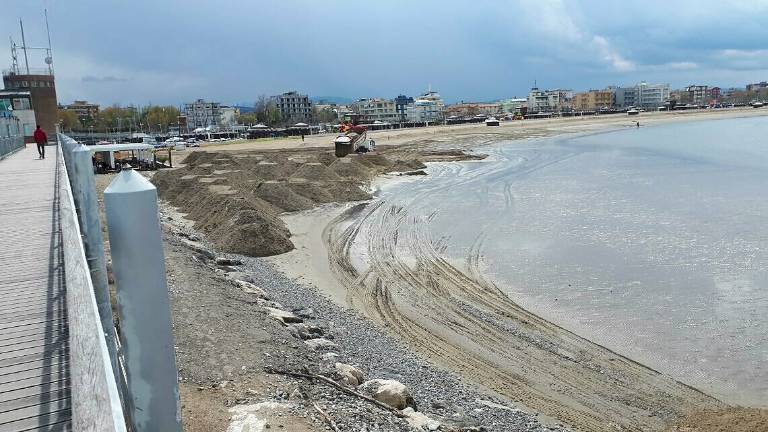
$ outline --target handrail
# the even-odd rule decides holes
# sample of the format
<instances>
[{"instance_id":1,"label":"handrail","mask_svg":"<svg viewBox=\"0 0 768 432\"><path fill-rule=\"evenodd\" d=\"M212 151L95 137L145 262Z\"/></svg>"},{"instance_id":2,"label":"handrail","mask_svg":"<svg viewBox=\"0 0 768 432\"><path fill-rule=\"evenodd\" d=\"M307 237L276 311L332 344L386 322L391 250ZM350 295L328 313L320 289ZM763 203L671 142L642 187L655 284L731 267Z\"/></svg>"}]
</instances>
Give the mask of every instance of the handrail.
<instances>
[{"instance_id":1,"label":"handrail","mask_svg":"<svg viewBox=\"0 0 768 432\"><path fill-rule=\"evenodd\" d=\"M70 370L72 399L72 431L103 431L126 432L126 425L123 410L113 372L95 297L91 278L81 237L81 231L78 221L67 169L63 159L63 152L60 143L56 148L56 186L59 199L59 209L65 270L70 352Z\"/></svg>"}]
</instances>

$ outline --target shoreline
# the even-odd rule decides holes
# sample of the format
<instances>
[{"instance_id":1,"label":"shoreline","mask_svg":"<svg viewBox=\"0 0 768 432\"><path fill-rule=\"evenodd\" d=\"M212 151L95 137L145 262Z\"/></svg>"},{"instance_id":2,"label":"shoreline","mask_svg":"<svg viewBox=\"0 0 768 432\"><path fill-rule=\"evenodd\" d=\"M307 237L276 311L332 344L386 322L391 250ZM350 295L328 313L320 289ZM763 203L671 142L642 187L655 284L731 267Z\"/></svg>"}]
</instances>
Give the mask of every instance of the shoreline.
<instances>
[{"instance_id":1,"label":"shoreline","mask_svg":"<svg viewBox=\"0 0 768 432\"><path fill-rule=\"evenodd\" d=\"M365 306L355 305L344 287L338 281L333 279L334 270L328 261L323 262L328 256L329 244L332 240L333 225L345 220L344 216L354 204L346 203L338 206L326 207L309 211L282 215L282 219L286 222L291 232L301 232L301 237L296 240L297 250L302 250L301 254L295 251L269 258L283 272L290 278L299 278L318 289L340 306L362 311L369 318L391 328L391 323L379 315L377 320L376 313L366 312ZM583 131L579 135L610 132L621 128L605 125L597 130ZM390 176L378 176L375 181L380 183L395 180ZM484 142L471 149L480 152L483 146L493 142ZM550 136L570 136L569 131L563 131ZM656 374L661 374L637 362L637 365ZM466 379L477 384L477 380L459 372ZM681 386L698 392L698 390L678 381ZM699 121L707 119L695 118L686 118L685 121ZM733 115L725 118L746 117L748 115ZM365 203L369 205L378 202L375 198ZM300 256L316 258L309 262ZM442 363L441 366L456 370L449 365ZM534 411L542 411L534 405ZM584 341L594 344L591 340L584 339ZM671 122L660 122L656 124L665 124ZM318 259L318 254L322 254L322 259ZM504 141L509 138L503 138L498 141ZM479 384L487 389L487 385ZM482 277L481 273L474 276ZM606 347L598 346L607 351ZM631 362L631 358L625 358ZM529 312L523 310L524 314Z\"/></svg>"},{"instance_id":2,"label":"shoreline","mask_svg":"<svg viewBox=\"0 0 768 432\"><path fill-rule=\"evenodd\" d=\"M614 419L626 420L630 428L640 425L660 430L692 410L706 408L720 409L725 406L706 395L562 329L521 308L503 296L498 298L498 289L484 280L476 280L459 271L448 277L442 270L456 271L450 263L428 262L431 270L454 289L449 295L460 298L466 285L474 288L473 298L463 298L464 307L457 309L455 305L440 304L444 309L429 312L470 319L470 324L491 332L491 337L507 349L509 325L518 325L524 336L513 349L524 351L539 350L538 354L525 351L528 361L541 377L554 374L559 380L542 379L522 398L515 392L510 393L508 385L530 385L517 379L512 369L500 374L499 362L504 362L504 350L489 349L489 345L471 345L472 339L461 327L451 327L451 321L429 322L422 310L407 306L414 303L407 298L397 298L399 289L390 293L395 301L382 303L390 310L385 315L370 302L386 300L375 292L366 290L365 275L349 273L345 283L339 283L336 276L352 268L354 258L335 252L329 257L327 243L343 234L333 228L354 224L345 215L361 200L339 204L320 204L307 211L283 213L278 216L286 223L296 247L293 251L265 259L291 280L310 285L323 297L345 310L363 314L383 332L395 337L410 350L439 368L457 373L464 381L522 407L527 411L551 416L559 421L589 430L601 430ZM513 134L488 133L488 129L476 129L474 133L446 136L434 141L428 131L421 130L421 139L396 146L387 146L387 157L406 155L413 157L434 152L434 158L426 157L426 162L439 161L446 151L482 150L484 145L502 141L534 142L539 138L606 132L629 127L627 118L609 121L566 125L560 128L539 128L540 121L532 128L513 129ZM628 374L639 380L623 382L622 387L637 386L641 398L629 404L635 408L623 412L621 397L600 409L609 417L603 419L590 408L570 406L558 395L543 408L536 403L547 387L573 384L584 378L572 373L584 367L583 374L608 373L610 379L620 380ZM595 374L579 392L595 392L586 405L600 407L601 397L614 391L601 383L605 378ZM465 306L489 294L502 304L507 301L514 312L511 316L486 303L478 309ZM370 184L385 187L390 181L430 181L420 177L404 177L385 174L374 177ZM435 337L445 345L460 339L459 347L452 347L449 354L460 359L446 361L445 350L429 344L417 343ZM666 124L679 121L699 121L714 118L704 114L672 117L651 124ZM386 237L394 234L391 230L382 234L380 252L398 260ZM258 153L245 153L229 159L216 159L219 168L243 158L257 158ZM749 117L768 114L739 111L713 117L718 118ZM491 357L460 358L468 352L491 352ZM358 283L357 295L348 299L348 289L351 283ZM372 225L386 229L390 220L375 219ZM226 171L211 168L207 176L221 176ZM241 150L266 150L263 155L275 154L258 146L252 146ZM501 322L504 332L492 333ZM478 358L485 364L476 372ZM209 177L220 184L222 177ZM331 256L337 264L333 269L330 264ZM491 319L476 319L490 313ZM364 208L356 211L368 212L377 210ZM530 347L533 340L544 343ZM224 150L209 147L202 150ZM406 267L413 262L400 262ZM411 334L414 329L426 330Z\"/></svg>"}]
</instances>

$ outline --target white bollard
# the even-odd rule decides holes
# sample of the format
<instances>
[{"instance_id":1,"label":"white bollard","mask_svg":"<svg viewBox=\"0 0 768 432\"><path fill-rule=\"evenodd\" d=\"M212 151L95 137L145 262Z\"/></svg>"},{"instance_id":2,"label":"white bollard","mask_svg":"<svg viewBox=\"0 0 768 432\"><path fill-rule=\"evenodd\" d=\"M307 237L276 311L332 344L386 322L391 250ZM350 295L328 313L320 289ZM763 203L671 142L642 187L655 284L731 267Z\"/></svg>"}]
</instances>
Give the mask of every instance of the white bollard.
<instances>
[{"instance_id":1,"label":"white bollard","mask_svg":"<svg viewBox=\"0 0 768 432\"><path fill-rule=\"evenodd\" d=\"M174 342L171 325L162 240L158 212L156 188L145 178L133 170L125 170L120 173L104 192L104 200L115 280L117 287L118 311L120 322L120 339L122 346L129 394L125 398L133 430L139 432L181 432L181 409L179 400L177 371L175 363Z\"/></svg>"}]
</instances>

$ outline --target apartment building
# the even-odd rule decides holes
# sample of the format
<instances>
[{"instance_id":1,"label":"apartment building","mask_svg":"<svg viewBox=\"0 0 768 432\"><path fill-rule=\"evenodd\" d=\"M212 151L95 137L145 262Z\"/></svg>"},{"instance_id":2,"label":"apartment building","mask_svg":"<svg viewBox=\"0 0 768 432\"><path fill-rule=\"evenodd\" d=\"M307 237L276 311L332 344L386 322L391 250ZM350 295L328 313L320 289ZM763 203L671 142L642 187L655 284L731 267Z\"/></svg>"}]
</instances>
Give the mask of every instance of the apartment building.
<instances>
[{"instance_id":1,"label":"apartment building","mask_svg":"<svg viewBox=\"0 0 768 432\"><path fill-rule=\"evenodd\" d=\"M390 123L399 121L400 117L398 113L395 100L375 98L362 98L352 103L350 107L354 113L361 115L362 121L372 123L377 121Z\"/></svg>"},{"instance_id":2,"label":"apartment building","mask_svg":"<svg viewBox=\"0 0 768 432\"><path fill-rule=\"evenodd\" d=\"M407 120L407 116L408 106L412 106L414 103L414 98L406 96L401 94L394 99L396 111L397 111L399 121L403 122Z\"/></svg>"},{"instance_id":3,"label":"apartment building","mask_svg":"<svg viewBox=\"0 0 768 432\"><path fill-rule=\"evenodd\" d=\"M527 107L528 99L524 98L511 98L505 99L499 101L498 103L502 112L505 113L511 113L520 112L523 107Z\"/></svg>"},{"instance_id":4,"label":"apartment building","mask_svg":"<svg viewBox=\"0 0 768 432\"><path fill-rule=\"evenodd\" d=\"M574 94L572 90L564 89L541 90L535 87L529 92L528 101L528 108L529 112L554 112L566 110L572 108L573 98Z\"/></svg>"},{"instance_id":5,"label":"apartment building","mask_svg":"<svg viewBox=\"0 0 768 432\"><path fill-rule=\"evenodd\" d=\"M615 105L620 108L637 107L648 109L655 109L662 106L670 100L670 88L669 84L649 84L644 81L634 86L626 87L618 87L615 91Z\"/></svg>"},{"instance_id":6,"label":"apartment building","mask_svg":"<svg viewBox=\"0 0 768 432\"><path fill-rule=\"evenodd\" d=\"M414 98L414 103L407 106L407 117L409 121L418 122L441 122L444 118L445 105L439 93L431 90Z\"/></svg>"},{"instance_id":7,"label":"apartment building","mask_svg":"<svg viewBox=\"0 0 768 432\"><path fill-rule=\"evenodd\" d=\"M685 88L685 92L689 94L687 98L692 104L699 105L703 105L708 103L711 98L710 88L706 85L690 85Z\"/></svg>"},{"instance_id":8,"label":"apartment building","mask_svg":"<svg viewBox=\"0 0 768 432\"><path fill-rule=\"evenodd\" d=\"M460 117L479 115L477 114L492 115L498 115L501 111L501 105L497 103L469 102L463 102L456 104L445 107L445 116L462 116Z\"/></svg>"},{"instance_id":9,"label":"apartment building","mask_svg":"<svg viewBox=\"0 0 768 432\"><path fill-rule=\"evenodd\" d=\"M81 124L87 124L93 122L97 117L99 113L100 107L99 105L82 100L76 100L72 103L61 107L65 110L74 112L77 116Z\"/></svg>"},{"instance_id":10,"label":"apartment building","mask_svg":"<svg viewBox=\"0 0 768 432\"><path fill-rule=\"evenodd\" d=\"M596 111L602 109L611 109L614 105L614 98L615 94L613 89L606 89L604 90L592 90L575 94L573 100L573 109L581 111Z\"/></svg>"},{"instance_id":11,"label":"apartment building","mask_svg":"<svg viewBox=\"0 0 768 432\"><path fill-rule=\"evenodd\" d=\"M185 104L184 109L184 113L187 119L187 127L191 130L199 128L213 128L218 127L221 122L221 104L217 102L208 102L203 99L199 99L194 102Z\"/></svg>"},{"instance_id":12,"label":"apartment building","mask_svg":"<svg viewBox=\"0 0 768 432\"><path fill-rule=\"evenodd\" d=\"M312 115L312 106L308 96L294 91L291 91L275 96L271 98L280 112L283 120L288 123L303 122L310 122Z\"/></svg>"}]
</instances>

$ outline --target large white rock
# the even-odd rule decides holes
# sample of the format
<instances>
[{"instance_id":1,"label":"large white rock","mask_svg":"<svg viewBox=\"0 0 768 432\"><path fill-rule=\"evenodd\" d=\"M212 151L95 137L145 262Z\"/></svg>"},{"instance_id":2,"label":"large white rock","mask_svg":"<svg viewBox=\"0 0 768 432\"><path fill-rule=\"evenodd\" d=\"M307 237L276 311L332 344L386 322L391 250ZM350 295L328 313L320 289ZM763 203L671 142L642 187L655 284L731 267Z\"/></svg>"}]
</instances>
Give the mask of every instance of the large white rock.
<instances>
[{"instance_id":1,"label":"large white rock","mask_svg":"<svg viewBox=\"0 0 768 432\"><path fill-rule=\"evenodd\" d=\"M441 423L420 412L416 411L412 407L407 407L401 411L406 417L406 419L410 426L417 430L436 431L440 429Z\"/></svg>"},{"instance_id":2,"label":"large white rock","mask_svg":"<svg viewBox=\"0 0 768 432\"><path fill-rule=\"evenodd\" d=\"M263 299L268 300L268 296L264 290L252 283L240 280L233 280L234 284L247 294L252 294L259 298Z\"/></svg>"},{"instance_id":3,"label":"large white rock","mask_svg":"<svg viewBox=\"0 0 768 432\"><path fill-rule=\"evenodd\" d=\"M415 406L414 401L409 391L405 385L395 380L372 379L362 384L362 388L367 392L375 399L392 407L398 409L403 409L409 406Z\"/></svg>"},{"instance_id":4,"label":"large white rock","mask_svg":"<svg viewBox=\"0 0 768 432\"><path fill-rule=\"evenodd\" d=\"M292 323L301 323L303 320L299 317L288 311L268 307L264 309L266 309L271 317L279 321L285 325Z\"/></svg>"},{"instance_id":5,"label":"large white rock","mask_svg":"<svg viewBox=\"0 0 768 432\"><path fill-rule=\"evenodd\" d=\"M335 343L330 340L323 338L317 338L313 339L305 340L304 343L314 350L332 349L338 347Z\"/></svg>"},{"instance_id":6,"label":"large white rock","mask_svg":"<svg viewBox=\"0 0 768 432\"><path fill-rule=\"evenodd\" d=\"M353 386L357 386L364 381L364 376L363 372L359 369L351 365L337 362L335 364L335 368L342 377L343 382L349 385Z\"/></svg>"}]
</instances>

